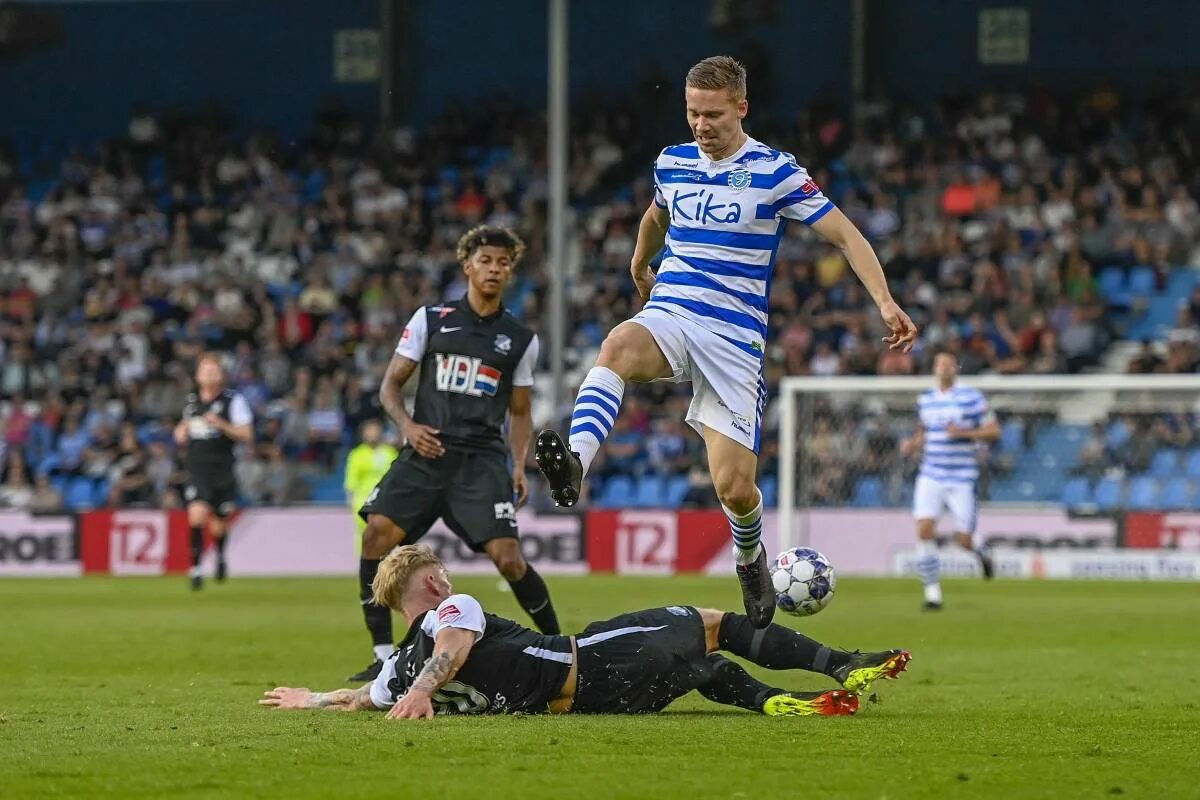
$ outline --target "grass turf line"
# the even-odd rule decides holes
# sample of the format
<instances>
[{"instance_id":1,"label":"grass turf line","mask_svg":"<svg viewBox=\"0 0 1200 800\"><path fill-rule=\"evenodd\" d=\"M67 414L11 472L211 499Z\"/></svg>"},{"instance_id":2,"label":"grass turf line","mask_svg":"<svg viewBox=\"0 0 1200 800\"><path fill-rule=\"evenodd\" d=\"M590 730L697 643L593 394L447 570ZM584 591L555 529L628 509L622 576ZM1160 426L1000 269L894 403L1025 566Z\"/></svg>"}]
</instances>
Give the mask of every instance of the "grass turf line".
<instances>
[{"instance_id":1,"label":"grass turf line","mask_svg":"<svg viewBox=\"0 0 1200 800\"><path fill-rule=\"evenodd\" d=\"M938 615L920 612L920 587L913 581L844 579L830 608L813 618L780 620L836 647L910 647L915 660L900 681L876 684L881 703L865 702L857 718L773 719L715 706L694 694L656 717L519 717L441 718L431 723L389 723L379 715L267 711L254 705L263 690L281 684L335 689L370 657L352 576L347 579L238 580L193 595L183 579L0 580L0 795L7 797L181 797L664 798L784 796L811 792L831 798L1193 796L1200 774L1194 757L1200 647L1200 594L1193 585L1081 582L946 582L947 610ZM740 599L733 579L551 578L550 584L564 627L569 630L635 608L678 603L736 608ZM492 577L459 579L455 588L476 594L490 611L525 621L513 598ZM833 685L820 675L753 670L771 683L799 690Z\"/></svg>"}]
</instances>

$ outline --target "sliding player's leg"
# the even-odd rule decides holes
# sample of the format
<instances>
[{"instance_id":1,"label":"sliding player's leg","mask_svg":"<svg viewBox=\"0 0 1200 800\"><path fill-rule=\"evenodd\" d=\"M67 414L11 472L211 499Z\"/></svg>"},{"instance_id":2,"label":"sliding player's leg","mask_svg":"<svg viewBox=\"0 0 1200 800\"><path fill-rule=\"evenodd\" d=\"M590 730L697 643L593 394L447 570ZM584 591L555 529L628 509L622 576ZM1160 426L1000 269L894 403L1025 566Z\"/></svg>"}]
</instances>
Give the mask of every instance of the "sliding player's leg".
<instances>
[{"instance_id":1,"label":"sliding player's leg","mask_svg":"<svg viewBox=\"0 0 1200 800\"><path fill-rule=\"evenodd\" d=\"M747 617L739 614L708 609L699 609L705 625L706 646L710 652L718 650L732 653L762 667L779 670L799 669L826 675L841 683L845 689L857 693L868 692L872 683L881 678L894 678L904 671L912 655L900 649L870 653L852 652L834 649L778 624L772 624L763 629L756 629Z\"/></svg>"},{"instance_id":2,"label":"sliding player's leg","mask_svg":"<svg viewBox=\"0 0 1200 800\"><path fill-rule=\"evenodd\" d=\"M813 691L789 691L767 685L748 674L741 666L719 654L714 653L706 656L710 674L710 678L696 689L701 695L714 702L772 716L835 716L852 715L859 709L858 695L844 689Z\"/></svg>"},{"instance_id":3,"label":"sliding player's leg","mask_svg":"<svg viewBox=\"0 0 1200 800\"><path fill-rule=\"evenodd\" d=\"M678 362L679 354L672 360L667 357L672 352L683 353L685 345L677 324L665 313L654 314L644 311L633 320L626 321L612 330L603 343L596 364L586 375L576 398L567 443L555 431L547 430L540 433L535 444L535 458L551 489L552 497L558 506L573 506L579 499L582 481L599 449L615 424L627 381L644 382L671 377L682 371L671 365Z\"/></svg>"}]
</instances>

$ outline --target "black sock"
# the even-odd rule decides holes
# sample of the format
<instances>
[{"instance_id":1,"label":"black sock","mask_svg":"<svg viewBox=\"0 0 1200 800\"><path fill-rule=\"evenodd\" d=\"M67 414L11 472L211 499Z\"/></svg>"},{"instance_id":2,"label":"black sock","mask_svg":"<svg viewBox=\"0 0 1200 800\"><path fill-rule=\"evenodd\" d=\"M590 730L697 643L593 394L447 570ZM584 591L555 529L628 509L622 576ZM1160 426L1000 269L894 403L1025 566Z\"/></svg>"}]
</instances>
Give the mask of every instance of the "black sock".
<instances>
[{"instance_id":1,"label":"black sock","mask_svg":"<svg viewBox=\"0 0 1200 800\"><path fill-rule=\"evenodd\" d=\"M372 600L373 594L371 585L379 568L380 559L361 558L359 571L360 597L364 618L367 628L371 635L373 645L394 645L391 612L387 607L376 605Z\"/></svg>"},{"instance_id":2,"label":"black sock","mask_svg":"<svg viewBox=\"0 0 1200 800\"><path fill-rule=\"evenodd\" d=\"M228 531L227 531L219 537L214 537L218 561L223 562L225 558L226 545L228 537Z\"/></svg>"},{"instance_id":3,"label":"black sock","mask_svg":"<svg viewBox=\"0 0 1200 800\"><path fill-rule=\"evenodd\" d=\"M704 685L697 687L699 692L708 699L720 704L729 705L761 713L767 698L784 693L781 689L774 688L762 683L751 676L739 665L720 655L715 653L709 655L708 659L713 668L712 678Z\"/></svg>"},{"instance_id":4,"label":"black sock","mask_svg":"<svg viewBox=\"0 0 1200 800\"><path fill-rule=\"evenodd\" d=\"M771 669L799 669L831 675L834 670L848 662L851 654L844 651L835 650L778 624L772 624L764 629L755 629L746 616L730 612L724 615L719 630L719 645L721 649L742 657L758 665Z\"/></svg>"},{"instance_id":5,"label":"black sock","mask_svg":"<svg viewBox=\"0 0 1200 800\"><path fill-rule=\"evenodd\" d=\"M515 596L521 606L530 616L541 632L548 635L558 635L561 631L545 582L532 566L527 566L525 574L520 580L508 582Z\"/></svg>"},{"instance_id":6,"label":"black sock","mask_svg":"<svg viewBox=\"0 0 1200 800\"><path fill-rule=\"evenodd\" d=\"M198 567L200 562L203 548L203 534L204 530L203 526L196 526L194 525L190 527L190 546L191 564L193 568Z\"/></svg>"}]
</instances>

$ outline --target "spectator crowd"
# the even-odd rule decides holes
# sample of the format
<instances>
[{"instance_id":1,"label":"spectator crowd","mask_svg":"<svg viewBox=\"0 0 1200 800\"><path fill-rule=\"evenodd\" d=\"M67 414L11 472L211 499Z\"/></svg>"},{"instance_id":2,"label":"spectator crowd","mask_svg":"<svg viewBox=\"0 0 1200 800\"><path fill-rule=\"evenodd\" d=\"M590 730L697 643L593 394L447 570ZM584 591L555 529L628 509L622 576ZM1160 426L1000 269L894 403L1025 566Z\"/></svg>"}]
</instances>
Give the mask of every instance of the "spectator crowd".
<instances>
[{"instance_id":1,"label":"spectator crowd","mask_svg":"<svg viewBox=\"0 0 1200 800\"><path fill-rule=\"evenodd\" d=\"M256 411L256 440L238 466L242 494L251 504L304 501L314 478L335 471L362 421L381 416L376 391L401 327L420 304L460 296L466 289L453 252L459 235L481 221L519 229L530 249L505 302L537 330L546 305L544 122L538 115L498 102L449 112L425 129L372 129L334 107L320 114L308 139L292 143L264 134L237 138L219 115L157 118L141 111L120 139L67 148L27 142L0 147L0 505L46 511L66 505L178 505L184 480L170 433L185 400L195 356L210 349L225 352L230 380ZM1119 308L1100 289L1101 269L1150 269L1158 289L1200 263L1199 92L1177 81L1129 98L1104 85L1082 94L988 93L949 98L924 111L871 99L846 110L819 102L793 115L754 113L752 135L792 152L873 243L900 301L922 328L921 346L911 355L882 349L880 323L841 253L794 225L780 247L770 298L769 387L786 374L911 374L925 368L934 347L958 353L964 374L1094 371L1144 311L1136 301ZM575 239L569 272L568 359L585 365L608 330L638 309L628 270L639 218L653 193L648 168L659 147L686 135L672 108L634 119L637 99L622 107L586 102L572 120L570 181ZM594 470L599 477L648 473L690 477L689 503L712 503L697 438L682 425L688 388L652 385L633 391ZM1132 372L1192 371L1200 359L1199 290L1163 339L1148 343L1129 366ZM763 469L774 470L773 429L767 431Z\"/></svg>"}]
</instances>

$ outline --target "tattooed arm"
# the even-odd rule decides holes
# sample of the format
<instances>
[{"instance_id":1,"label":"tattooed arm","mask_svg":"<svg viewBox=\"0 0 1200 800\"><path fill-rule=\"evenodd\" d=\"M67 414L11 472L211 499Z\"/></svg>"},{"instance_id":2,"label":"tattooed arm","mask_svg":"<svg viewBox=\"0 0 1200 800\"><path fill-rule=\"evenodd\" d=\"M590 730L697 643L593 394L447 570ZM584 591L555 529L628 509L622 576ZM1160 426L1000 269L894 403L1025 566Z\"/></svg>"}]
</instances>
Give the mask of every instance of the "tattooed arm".
<instances>
[{"instance_id":1,"label":"tattooed arm","mask_svg":"<svg viewBox=\"0 0 1200 800\"><path fill-rule=\"evenodd\" d=\"M388 714L388 719L432 719L435 713L432 703L432 695L441 687L451 680L465 662L477 638L476 632L462 628L446 627L437 633L433 655L427 662L406 693L393 707Z\"/></svg>"},{"instance_id":2,"label":"tattooed arm","mask_svg":"<svg viewBox=\"0 0 1200 800\"><path fill-rule=\"evenodd\" d=\"M279 687L265 693L259 704L280 709L318 709L344 711L378 710L370 696L371 683L357 689L341 689L329 692L313 692L306 688Z\"/></svg>"}]
</instances>

